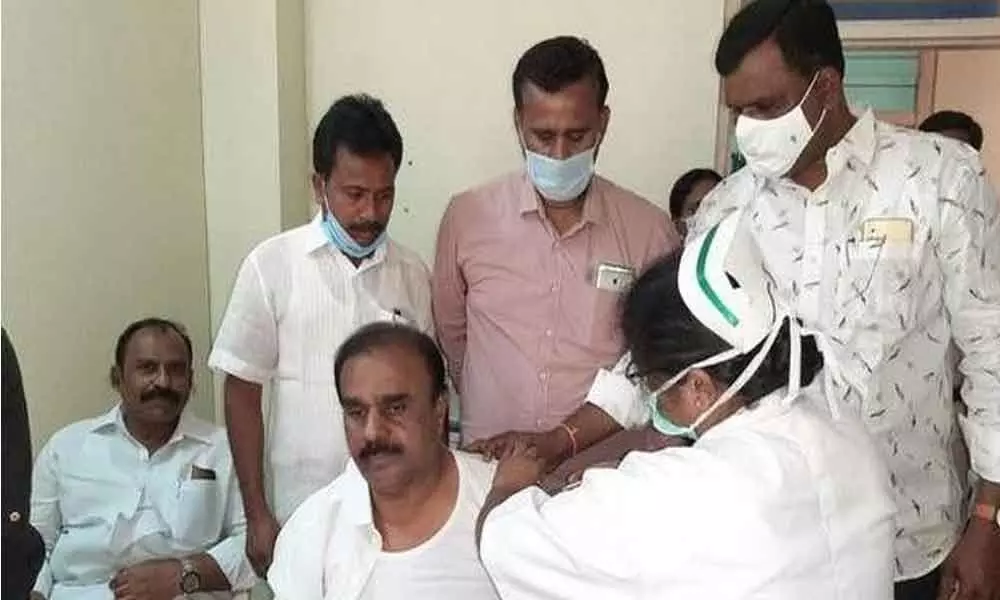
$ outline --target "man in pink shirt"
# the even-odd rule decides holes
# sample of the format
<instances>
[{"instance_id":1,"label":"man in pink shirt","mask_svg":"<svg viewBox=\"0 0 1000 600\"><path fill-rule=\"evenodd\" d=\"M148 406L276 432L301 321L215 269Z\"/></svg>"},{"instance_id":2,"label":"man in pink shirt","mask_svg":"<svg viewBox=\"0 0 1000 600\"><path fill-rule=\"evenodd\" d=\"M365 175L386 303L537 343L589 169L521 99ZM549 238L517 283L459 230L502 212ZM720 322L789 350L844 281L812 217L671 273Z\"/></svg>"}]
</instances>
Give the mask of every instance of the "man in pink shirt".
<instances>
[{"instance_id":1,"label":"man in pink shirt","mask_svg":"<svg viewBox=\"0 0 1000 600\"><path fill-rule=\"evenodd\" d=\"M557 37L537 43L520 58L512 78L516 130L526 163L524 168L453 197L440 226L432 288L433 310L438 335L460 395L463 440L468 443L513 431L540 432L562 428L569 439L574 433L560 423L580 407L598 369L614 364L622 352L622 340L616 324L619 299L635 275L656 258L675 247L679 241L666 213L649 202L594 173L594 163L609 121L608 82L600 56L588 43L575 37Z\"/></svg>"}]
</instances>

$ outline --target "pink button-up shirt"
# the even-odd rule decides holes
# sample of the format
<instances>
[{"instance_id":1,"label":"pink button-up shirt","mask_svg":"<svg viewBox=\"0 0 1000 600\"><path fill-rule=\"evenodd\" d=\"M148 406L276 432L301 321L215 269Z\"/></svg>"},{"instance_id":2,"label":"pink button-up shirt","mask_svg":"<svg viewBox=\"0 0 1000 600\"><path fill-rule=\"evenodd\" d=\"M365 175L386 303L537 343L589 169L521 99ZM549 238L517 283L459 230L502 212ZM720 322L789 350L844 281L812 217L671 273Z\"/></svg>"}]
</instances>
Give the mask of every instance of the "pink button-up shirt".
<instances>
[{"instance_id":1,"label":"pink button-up shirt","mask_svg":"<svg viewBox=\"0 0 1000 600\"><path fill-rule=\"evenodd\" d=\"M511 430L541 431L555 426L580 406L599 368L615 364L623 349L618 323L619 293L596 288L594 274L601 263L629 266L637 275L648 263L677 246L679 240L667 215L658 207L596 175L586 195L581 223L560 236L540 208L538 196L524 173L518 171L453 197L440 226L432 288L433 311L439 338L460 394L463 441L468 442Z\"/></svg>"}]
</instances>

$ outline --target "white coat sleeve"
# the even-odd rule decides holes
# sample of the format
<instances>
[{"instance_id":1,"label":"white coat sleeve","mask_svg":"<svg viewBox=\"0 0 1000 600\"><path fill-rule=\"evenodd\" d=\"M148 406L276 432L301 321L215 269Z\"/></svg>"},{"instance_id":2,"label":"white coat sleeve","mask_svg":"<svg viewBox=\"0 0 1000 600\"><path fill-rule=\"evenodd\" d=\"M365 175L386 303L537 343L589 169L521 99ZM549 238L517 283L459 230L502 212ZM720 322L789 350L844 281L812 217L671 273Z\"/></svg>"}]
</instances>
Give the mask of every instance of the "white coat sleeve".
<instances>
[{"instance_id":1,"label":"white coat sleeve","mask_svg":"<svg viewBox=\"0 0 1000 600\"><path fill-rule=\"evenodd\" d=\"M480 545L480 557L503 600L538 598L560 599L632 597L640 584L639 560L635 560L635 552L641 552L645 517L642 505L645 495L635 479L612 469L597 469L587 473L581 487L551 497L536 486L523 490L492 510L485 520Z\"/></svg>"},{"instance_id":2,"label":"white coat sleeve","mask_svg":"<svg viewBox=\"0 0 1000 600\"><path fill-rule=\"evenodd\" d=\"M602 368L598 372L586 396L585 401L599 408L625 429L638 427L645 424L649 418L648 410L643 400L640 389L630 381L626 375L628 367L631 362L630 354L626 353L611 370Z\"/></svg>"}]
</instances>

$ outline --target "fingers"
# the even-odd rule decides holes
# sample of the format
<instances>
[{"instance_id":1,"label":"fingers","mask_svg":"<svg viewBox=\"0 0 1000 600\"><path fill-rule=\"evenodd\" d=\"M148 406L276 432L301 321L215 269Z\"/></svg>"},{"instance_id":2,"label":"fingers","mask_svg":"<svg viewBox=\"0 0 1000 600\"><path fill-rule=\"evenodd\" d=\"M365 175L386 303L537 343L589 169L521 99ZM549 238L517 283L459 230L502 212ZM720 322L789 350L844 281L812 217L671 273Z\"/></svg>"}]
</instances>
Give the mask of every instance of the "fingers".
<instances>
[{"instance_id":1,"label":"fingers","mask_svg":"<svg viewBox=\"0 0 1000 600\"><path fill-rule=\"evenodd\" d=\"M502 460L513 458L537 459L538 455L537 448L525 438L521 437L516 437L509 441L502 450L500 458Z\"/></svg>"},{"instance_id":2,"label":"fingers","mask_svg":"<svg viewBox=\"0 0 1000 600\"><path fill-rule=\"evenodd\" d=\"M953 600L956 589L957 582L954 573L947 560L942 567L942 574L938 589L937 600Z\"/></svg>"},{"instance_id":3,"label":"fingers","mask_svg":"<svg viewBox=\"0 0 1000 600\"><path fill-rule=\"evenodd\" d=\"M965 595L954 570L946 566L942 574L937 597L938 600L972 600L972 596Z\"/></svg>"}]
</instances>

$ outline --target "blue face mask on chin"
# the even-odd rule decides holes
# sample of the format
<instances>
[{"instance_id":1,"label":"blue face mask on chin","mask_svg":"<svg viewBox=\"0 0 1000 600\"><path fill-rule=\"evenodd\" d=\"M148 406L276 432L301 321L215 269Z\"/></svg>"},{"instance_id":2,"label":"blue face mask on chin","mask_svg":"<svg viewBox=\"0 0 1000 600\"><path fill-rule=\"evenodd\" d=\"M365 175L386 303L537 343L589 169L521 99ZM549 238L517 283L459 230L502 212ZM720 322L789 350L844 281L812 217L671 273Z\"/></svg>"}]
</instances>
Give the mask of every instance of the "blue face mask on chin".
<instances>
[{"instance_id":1,"label":"blue face mask on chin","mask_svg":"<svg viewBox=\"0 0 1000 600\"><path fill-rule=\"evenodd\" d=\"M384 245L387 239L387 233L384 229L369 245L361 245L348 233L334 216L329 208L328 203L324 198L325 213L321 224L328 241L342 253L353 259L360 259L370 256L379 248Z\"/></svg>"}]
</instances>

